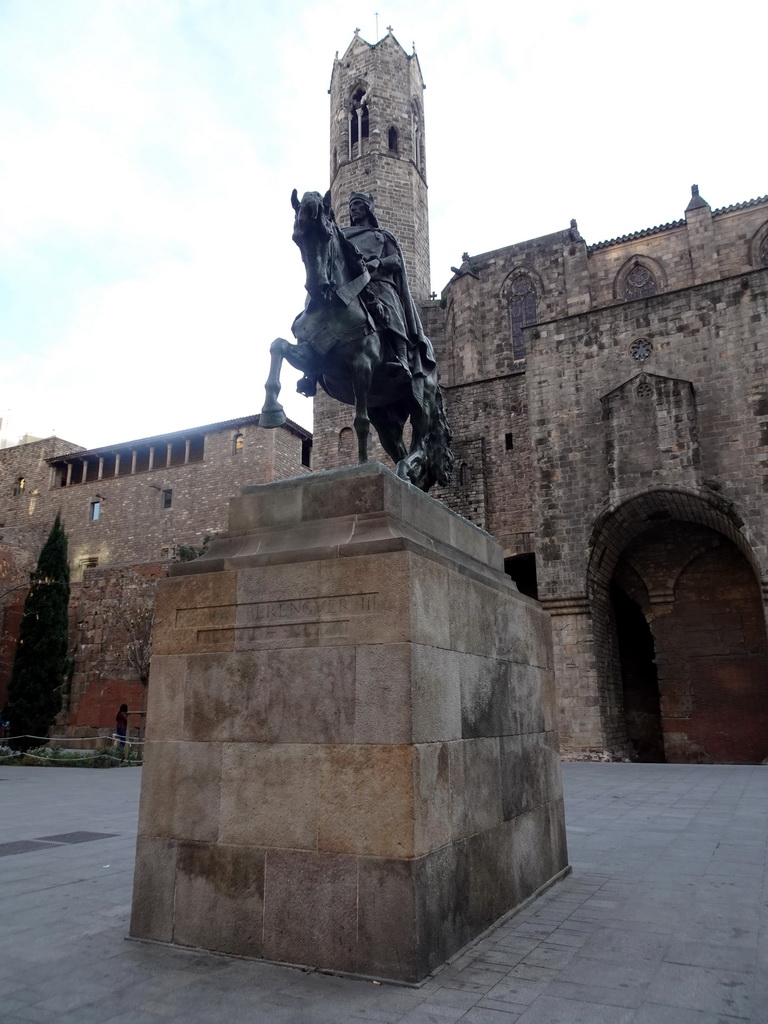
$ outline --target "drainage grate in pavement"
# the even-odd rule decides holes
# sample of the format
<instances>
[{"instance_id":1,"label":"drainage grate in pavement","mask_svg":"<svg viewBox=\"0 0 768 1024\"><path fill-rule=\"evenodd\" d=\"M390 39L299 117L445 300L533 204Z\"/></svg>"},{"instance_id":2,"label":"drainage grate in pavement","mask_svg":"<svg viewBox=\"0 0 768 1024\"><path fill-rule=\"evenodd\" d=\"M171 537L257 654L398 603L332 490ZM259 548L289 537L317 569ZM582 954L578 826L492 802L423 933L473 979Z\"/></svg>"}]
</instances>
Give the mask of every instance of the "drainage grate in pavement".
<instances>
[{"instance_id":1,"label":"drainage grate in pavement","mask_svg":"<svg viewBox=\"0 0 768 1024\"><path fill-rule=\"evenodd\" d=\"M73 844L87 842L116 836L118 834L112 833L102 833L86 831L75 831L75 832L39 837L38 841L63 844Z\"/></svg>"},{"instance_id":2,"label":"drainage grate in pavement","mask_svg":"<svg viewBox=\"0 0 768 1024\"><path fill-rule=\"evenodd\" d=\"M36 839L13 841L0 844L0 857L31 852L42 849L65 845L83 843L116 836L116 833L101 833L85 831L78 831L69 833L40 837Z\"/></svg>"},{"instance_id":3,"label":"drainage grate in pavement","mask_svg":"<svg viewBox=\"0 0 768 1024\"><path fill-rule=\"evenodd\" d=\"M20 840L0 844L0 857L29 852L40 849L53 847L60 844L50 842L46 842L35 840Z\"/></svg>"}]
</instances>

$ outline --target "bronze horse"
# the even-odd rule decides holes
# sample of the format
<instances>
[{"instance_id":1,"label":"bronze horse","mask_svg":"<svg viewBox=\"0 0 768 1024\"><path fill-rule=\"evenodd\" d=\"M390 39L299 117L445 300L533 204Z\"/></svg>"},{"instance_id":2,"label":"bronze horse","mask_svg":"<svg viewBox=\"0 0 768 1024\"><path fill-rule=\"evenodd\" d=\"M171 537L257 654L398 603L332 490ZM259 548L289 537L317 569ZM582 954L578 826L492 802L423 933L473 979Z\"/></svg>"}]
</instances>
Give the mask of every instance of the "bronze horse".
<instances>
[{"instance_id":1,"label":"bronze horse","mask_svg":"<svg viewBox=\"0 0 768 1024\"><path fill-rule=\"evenodd\" d=\"M305 267L307 299L304 310L295 318L291 330L298 342L294 345L279 337L270 345L271 363L260 425L274 428L286 422L285 412L277 400L280 389L280 371L283 359L305 374L296 389L307 395L314 395L317 382L333 398L355 407L354 426L358 443L358 463L367 462L370 425L374 425L384 449L396 465L397 475L426 491L435 483L445 486L450 482L453 464L450 442L452 434L445 417L436 369L410 379L391 363L371 312L375 298L367 288L370 277L361 253L339 228L330 205L330 193L307 192L299 203L295 189L291 196L295 214L293 238L300 250ZM410 417L412 438L409 451L403 441L404 425Z\"/></svg>"}]
</instances>

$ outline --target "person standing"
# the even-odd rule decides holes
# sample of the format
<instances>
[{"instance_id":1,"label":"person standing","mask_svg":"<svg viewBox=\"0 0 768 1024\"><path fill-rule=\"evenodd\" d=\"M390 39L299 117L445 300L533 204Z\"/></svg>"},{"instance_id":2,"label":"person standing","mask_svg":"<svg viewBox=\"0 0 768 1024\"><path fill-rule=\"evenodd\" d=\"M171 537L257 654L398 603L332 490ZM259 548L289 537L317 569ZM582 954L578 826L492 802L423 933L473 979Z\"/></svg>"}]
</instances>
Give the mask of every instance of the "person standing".
<instances>
[{"instance_id":1,"label":"person standing","mask_svg":"<svg viewBox=\"0 0 768 1024\"><path fill-rule=\"evenodd\" d=\"M128 722L128 708L126 703L121 704L116 716L116 732L118 739L118 745L121 749L125 747Z\"/></svg>"}]
</instances>

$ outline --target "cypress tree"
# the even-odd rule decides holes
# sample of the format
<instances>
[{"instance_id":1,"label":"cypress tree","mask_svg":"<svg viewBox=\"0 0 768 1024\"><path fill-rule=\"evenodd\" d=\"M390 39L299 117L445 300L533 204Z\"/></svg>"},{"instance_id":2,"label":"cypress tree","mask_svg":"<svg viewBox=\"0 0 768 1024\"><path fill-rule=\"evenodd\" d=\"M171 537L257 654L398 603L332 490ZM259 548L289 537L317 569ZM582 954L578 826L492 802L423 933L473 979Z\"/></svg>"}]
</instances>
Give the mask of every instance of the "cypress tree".
<instances>
[{"instance_id":1,"label":"cypress tree","mask_svg":"<svg viewBox=\"0 0 768 1024\"><path fill-rule=\"evenodd\" d=\"M69 572L66 534L58 516L41 551L36 568L30 575L30 589L25 601L18 642L8 692L9 715L12 736L46 736L62 704L62 689L67 668L69 583ZM12 744L21 750L40 744L38 740L21 739Z\"/></svg>"}]
</instances>

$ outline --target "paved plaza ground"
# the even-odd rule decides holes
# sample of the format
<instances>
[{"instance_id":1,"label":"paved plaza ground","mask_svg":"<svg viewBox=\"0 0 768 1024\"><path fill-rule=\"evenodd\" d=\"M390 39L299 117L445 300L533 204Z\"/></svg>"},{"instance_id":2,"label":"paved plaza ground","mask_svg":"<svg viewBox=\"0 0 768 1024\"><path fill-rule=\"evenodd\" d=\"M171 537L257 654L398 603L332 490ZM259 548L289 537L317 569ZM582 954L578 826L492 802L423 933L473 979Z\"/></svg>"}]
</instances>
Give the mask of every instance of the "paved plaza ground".
<instances>
[{"instance_id":1,"label":"paved plaza ground","mask_svg":"<svg viewBox=\"0 0 768 1024\"><path fill-rule=\"evenodd\" d=\"M190 1024L395 1024L723 1024L768 1022L768 766L702 766L575 763L563 765L572 874L416 989L357 981L262 963L127 941L140 777L140 769L0 768L0 1021L4 1024L166 1024L177 1020Z\"/></svg>"}]
</instances>

